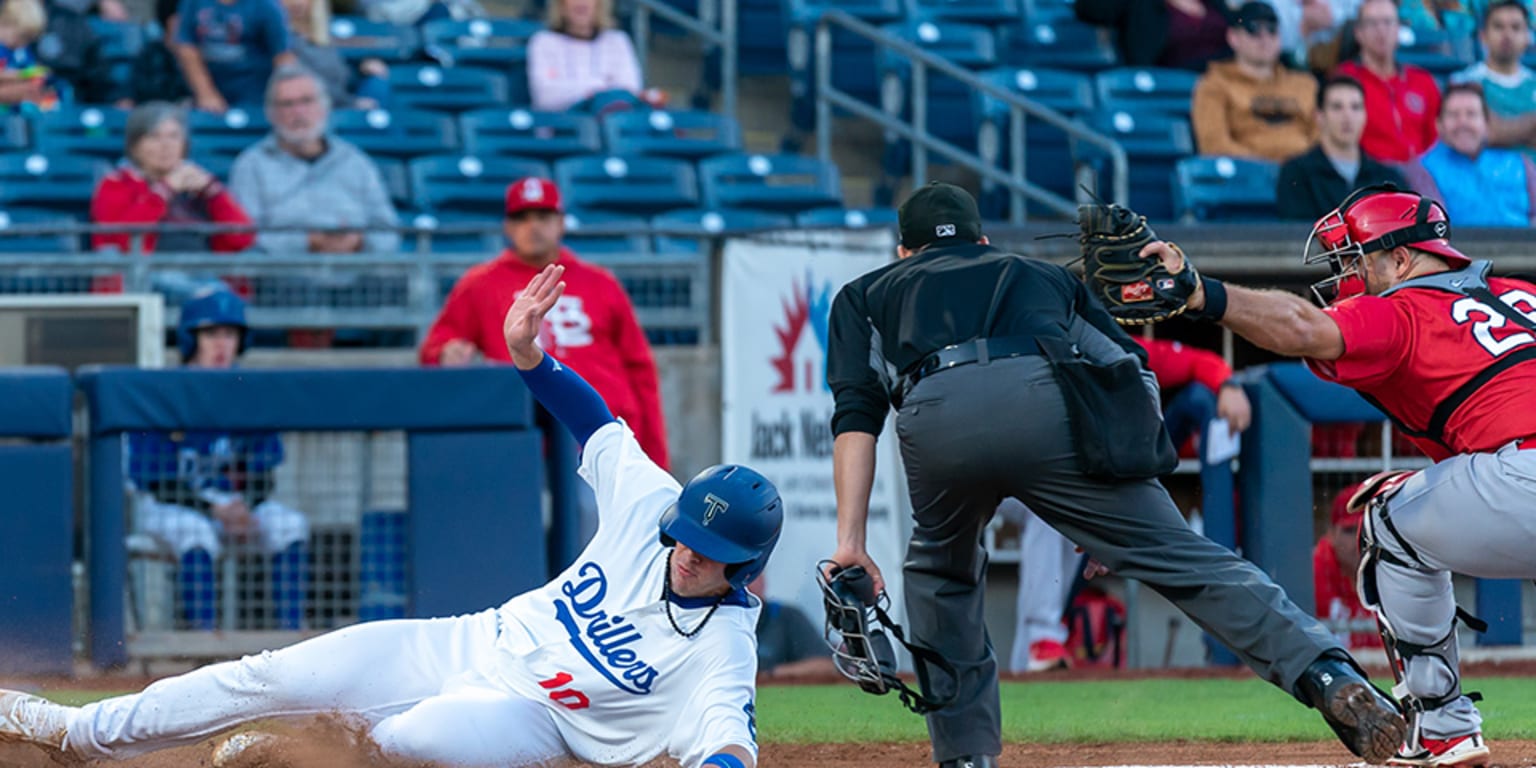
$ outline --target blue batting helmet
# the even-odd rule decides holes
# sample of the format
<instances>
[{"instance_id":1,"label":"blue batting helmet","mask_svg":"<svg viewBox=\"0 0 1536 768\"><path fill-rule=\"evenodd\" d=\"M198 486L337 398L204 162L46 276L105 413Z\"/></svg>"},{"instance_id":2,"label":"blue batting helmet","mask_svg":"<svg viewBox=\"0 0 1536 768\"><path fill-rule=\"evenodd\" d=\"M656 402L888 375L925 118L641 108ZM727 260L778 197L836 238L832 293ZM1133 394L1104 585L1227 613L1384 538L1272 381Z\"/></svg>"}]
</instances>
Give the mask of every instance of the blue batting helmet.
<instances>
[{"instance_id":1,"label":"blue batting helmet","mask_svg":"<svg viewBox=\"0 0 1536 768\"><path fill-rule=\"evenodd\" d=\"M678 541L707 558L727 564L725 575L732 588L742 588L762 572L779 537L783 521L783 505L776 487L760 473L741 465L716 465L701 472L684 486L677 501L662 514L659 522L661 541L669 547Z\"/></svg>"},{"instance_id":2,"label":"blue batting helmet","mask_svg":"<svg viewBox=\"0 0 1536 768\"><path fill-rule=\"evenodd\" d=\"M196 353L197 340L196 333L199 329L221 326L235 327L241 332L237 354L244 352L248 342L248 330L245 301L225 287L220 286L199 290L183 303L176 334L179 348L183 362L190 360Z\"/></svg>"}]
</instances>

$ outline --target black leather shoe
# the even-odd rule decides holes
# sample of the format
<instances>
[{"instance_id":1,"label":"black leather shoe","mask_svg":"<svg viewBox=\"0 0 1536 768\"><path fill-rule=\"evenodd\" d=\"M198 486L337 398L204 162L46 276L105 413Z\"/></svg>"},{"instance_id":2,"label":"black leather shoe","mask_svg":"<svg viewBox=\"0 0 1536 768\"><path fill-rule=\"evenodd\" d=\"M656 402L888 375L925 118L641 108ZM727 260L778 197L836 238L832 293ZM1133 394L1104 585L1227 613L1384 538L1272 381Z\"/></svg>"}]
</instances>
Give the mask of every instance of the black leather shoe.
<instances>
[{"instance_id":1,"label":"black leather shoe","mask_svg":"<svg viewBox=\"0 0 1536 768\"><path fill-rule=\"evenodd\" d=\"M1407 724L1395 704L1370 683L1352 660L1329 654L1321 657L1310 665L1297 684L1298 691L1306 702L1317 709L1342 742L1354 754L1372 764L1382 764L1394 756L1403 743L1407 733Z\"/></svg>"},{"instance_id":2,"label":"black leather shoe","mask_svg":"<svg viewBox=\"0 0 1536 768\"><path fill-rule=\"evenodd\" d=\"M966 756L950 760L944 761L939 764L940 768L998 768L998 756L986 755Z\"/></svg>"}]
</instances>

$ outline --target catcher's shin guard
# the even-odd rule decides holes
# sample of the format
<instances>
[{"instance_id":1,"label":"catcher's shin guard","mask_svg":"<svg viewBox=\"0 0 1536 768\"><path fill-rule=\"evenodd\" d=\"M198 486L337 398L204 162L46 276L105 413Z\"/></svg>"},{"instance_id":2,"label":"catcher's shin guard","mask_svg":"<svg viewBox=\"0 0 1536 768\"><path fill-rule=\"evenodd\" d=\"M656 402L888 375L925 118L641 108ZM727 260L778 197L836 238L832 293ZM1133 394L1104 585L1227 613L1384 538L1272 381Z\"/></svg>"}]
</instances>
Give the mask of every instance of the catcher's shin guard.
<instances>
[{"instance_id":1,"label":"catcher's shin guard","mask_svg":"<svg viewBox=\"0 0 1536 768\"><path fill-rule=\"evenodd\" d=\"M897 663L891 635L915 657L954 677L954 667L933 650L906 642L901 627L891 620L884 607L890 602L885 592L875 593L872 579L862 566L840 568L830 561L822 561L817 568L817 579L823 593L826 611L824 638L832 650L834 663L839 672L869 693L882 695L896 689L903 704L919 715L940 709L949 703L949 699L939 699L911 689L896 675ZM928 689L924 679L923 664L918 664L920 688Z\"/></svg>"}]
</instances>

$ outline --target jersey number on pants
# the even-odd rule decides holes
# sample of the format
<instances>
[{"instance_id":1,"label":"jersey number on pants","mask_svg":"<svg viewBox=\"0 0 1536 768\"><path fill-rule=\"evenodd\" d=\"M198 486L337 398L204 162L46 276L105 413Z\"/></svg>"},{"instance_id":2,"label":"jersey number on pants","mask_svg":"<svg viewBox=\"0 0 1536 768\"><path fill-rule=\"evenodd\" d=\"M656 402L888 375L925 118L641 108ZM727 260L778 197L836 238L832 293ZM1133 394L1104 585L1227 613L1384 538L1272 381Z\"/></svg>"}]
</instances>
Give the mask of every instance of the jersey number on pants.
<instances>
[{"instance_id":1,"label":"jersey number on pants","mask_svg":"<svg viewBox=\"0 0 1536 768\"><path fill-rule=\"evenodd\" d=\"M539 682L540 686L550 691L549 697L554 701L569 709L576 710L587 708L591 705L587 696L578 690L560 687L572 683L573 677L569 674L561 671L556 676Z\"/></svg>"},{"instance_id":2,"label":"jersey number on pants","mask_svg":"<svg viewBox=\"0 0 1536 768\"><path fill-rule=\"evenodd\" d=\"M1505 335L1496 339L1492 329L1503 329L1508 319L1492 307L1472 297L1466 297L1456 301L1451 307L1453 318L1459 325L1473 321L1473 335L1479 345L1496 358L1516 347L1536 342L1530 333L1522 332ZM1501 301L1530 319L1536 322L1536 297L1523 290L1516 289L1498 296ZM1474 320L1477 315L1482 316Z\"/></svg>"}]
</instances>

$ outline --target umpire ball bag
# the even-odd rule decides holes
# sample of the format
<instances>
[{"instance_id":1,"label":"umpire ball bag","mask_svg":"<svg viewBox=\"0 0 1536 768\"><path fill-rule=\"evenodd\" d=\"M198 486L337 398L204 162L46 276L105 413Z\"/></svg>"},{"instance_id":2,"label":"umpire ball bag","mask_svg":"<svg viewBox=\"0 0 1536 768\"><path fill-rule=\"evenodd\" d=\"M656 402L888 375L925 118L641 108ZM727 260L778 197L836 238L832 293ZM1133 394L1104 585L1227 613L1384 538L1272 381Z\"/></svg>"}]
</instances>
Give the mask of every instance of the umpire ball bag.
<instances>
[{"instance_id":1,"label":"umpire ball bag","mask_svg":"<svg viewBox=\"0 0 1536 768\"><path fill-rule=\"evenodd\" d=\"M1075 446L1084 475L1106 480L1123 481L1153 478L1169 473L1177 466L1178 454L1166 430L1161 413L1146 387L1138 360L1132 355L1105 365L1085 358L1077 346L1064 338L1040 337L1038 341L1042 352L1049 362L1064 399Z\"/></svg>"}]
</instances>

